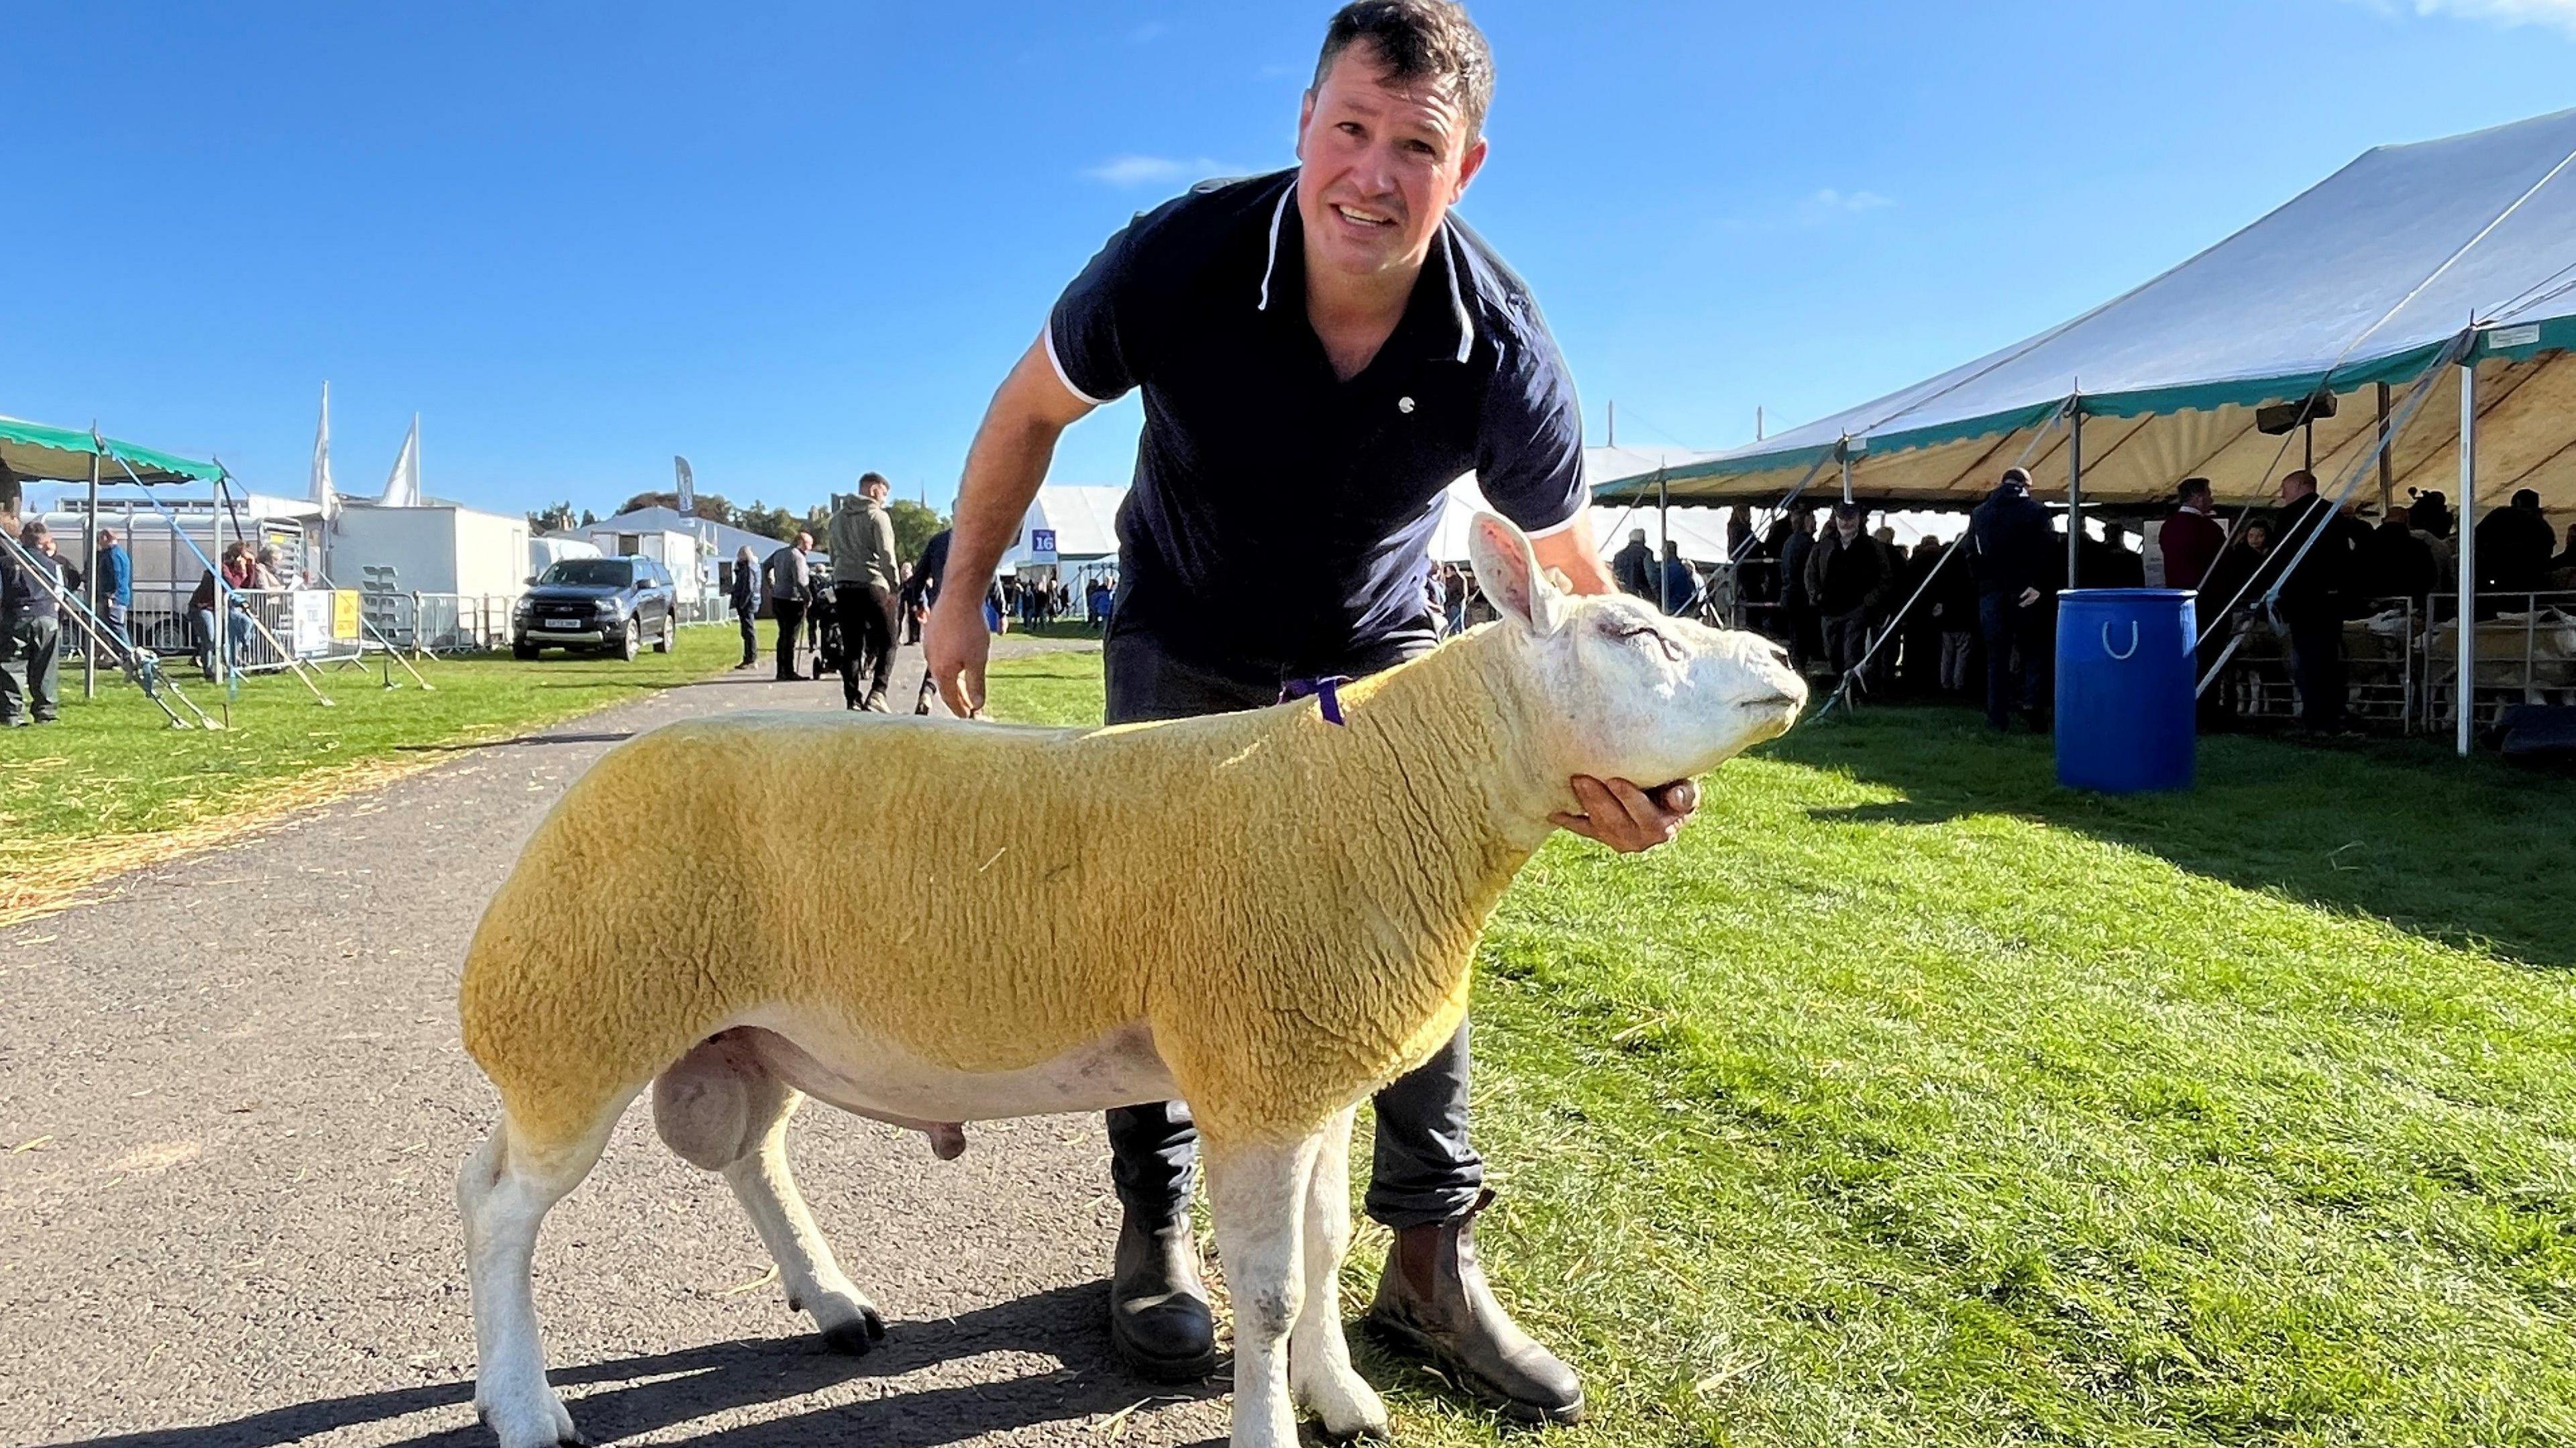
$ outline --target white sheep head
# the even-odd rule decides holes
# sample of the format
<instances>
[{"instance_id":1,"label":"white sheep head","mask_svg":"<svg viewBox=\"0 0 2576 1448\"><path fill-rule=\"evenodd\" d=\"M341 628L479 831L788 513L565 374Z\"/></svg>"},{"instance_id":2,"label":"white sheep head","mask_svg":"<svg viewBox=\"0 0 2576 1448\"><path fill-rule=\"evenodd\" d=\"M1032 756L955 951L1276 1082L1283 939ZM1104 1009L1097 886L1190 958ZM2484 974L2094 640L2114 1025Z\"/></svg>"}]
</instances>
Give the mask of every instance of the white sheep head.
<instances>
[{"instance_id":1,"label":"white sheep head","mask_svg":"<svg viewBox=\"0 0 2576 1448\"><path fill-rule=\"evenodd\" d=\"M1542 573L1528 538L1508 520L1479 513L1470 531L1470 556L1479 584L1500 615L1498 624L1562 728L1557 742L1567 773L1627 779L1650 787L1704 773L1746 748L1787 731L1808 697L1807 686L1775 643L1755 632L1715 629L1663 614L1643 601L1621 594L1571 596Z\"/></svg>"}]
</instances>

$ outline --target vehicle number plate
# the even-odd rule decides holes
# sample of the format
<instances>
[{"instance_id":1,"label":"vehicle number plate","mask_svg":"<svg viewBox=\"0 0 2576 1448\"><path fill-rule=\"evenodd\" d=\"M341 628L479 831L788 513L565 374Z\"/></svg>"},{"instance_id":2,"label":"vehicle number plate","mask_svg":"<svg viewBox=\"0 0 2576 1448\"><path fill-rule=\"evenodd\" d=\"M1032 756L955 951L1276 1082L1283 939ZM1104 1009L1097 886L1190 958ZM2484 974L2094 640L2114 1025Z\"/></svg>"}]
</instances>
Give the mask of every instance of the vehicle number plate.
<instances>
[{"instance_id":1,"label":"vehicle number plate","mask_svg":"<svg viewBox=\"0 0 2576 1448\"><path fill-rule=\"evenodd\" d=\"M547 626L551 629L565 631L573 631L580 629L580 621L572 618L556 617L550 617L547 621Z\"/></svg>"}]
</instances>

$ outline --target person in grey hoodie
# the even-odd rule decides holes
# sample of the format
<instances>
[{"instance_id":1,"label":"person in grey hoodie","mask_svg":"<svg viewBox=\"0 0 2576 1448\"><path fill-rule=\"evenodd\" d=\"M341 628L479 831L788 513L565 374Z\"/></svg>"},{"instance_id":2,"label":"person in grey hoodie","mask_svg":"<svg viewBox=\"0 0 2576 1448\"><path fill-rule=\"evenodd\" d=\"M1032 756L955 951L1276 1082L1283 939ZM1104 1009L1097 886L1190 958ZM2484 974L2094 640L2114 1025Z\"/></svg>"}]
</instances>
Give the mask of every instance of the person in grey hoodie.
<instances>
[{"instance_id":1,"label":"person in grey hoodie","mask_svg":"<svg viewBox=\"0 0 2576 1448\"><path fill-rule=\"evenodd\" d=\"M862 474L859 493L839 499L828 529L836 602L843 638L843 682L846 708L886 713L899 625L897 596L902 582L890 516L884 505L891 483L879 473ZM863 672L870 677L864 691L859 680Z\"/></svg>"}]
</instances>

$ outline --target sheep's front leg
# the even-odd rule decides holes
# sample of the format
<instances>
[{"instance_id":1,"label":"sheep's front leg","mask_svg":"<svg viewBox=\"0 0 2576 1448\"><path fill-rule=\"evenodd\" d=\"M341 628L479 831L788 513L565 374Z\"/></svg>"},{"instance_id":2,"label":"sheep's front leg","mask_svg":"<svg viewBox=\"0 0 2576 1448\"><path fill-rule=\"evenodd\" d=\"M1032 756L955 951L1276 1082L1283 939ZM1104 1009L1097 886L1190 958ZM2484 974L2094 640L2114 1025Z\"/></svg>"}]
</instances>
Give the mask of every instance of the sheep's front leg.
<instances>
[{"instance_id":1,"label":"sheep's front leg","mask_svg":"<svg viewBox=\"0 0 2576 1448\"><path fill-rule=\"evenodd\" d=\"M1306 1296L1301 1243L1305 1203L1322 1137L1312 1136L1283 1145L1208 1142L1209 1197L1224 1273L1233 1306L1235 1377L1232 1448L1293 1448L1297 1441L1296 1422L1288 1386L1288 1340Z\"/></svg>"},{"instance_id":2,"label":"sheep's front leg","mask_svg":"<svg viewBox=\"0 0 2576 1448\"><path fill-rule=\"evenodd\" d=\"M1321 1137L1304 1202L1303 1270L1306 1297L1290 1336L1290 1383L1293 1400L1314 1413L1328 1438L1338 1441L1361 1439L1389 1440L1391 1424L1380 1396L1353 1368L1341 1316L1338 1275L1350 1241L1348 1151L1355 1108L1345 1110L1328 1123Z\"/></svg>"}]
</instances>

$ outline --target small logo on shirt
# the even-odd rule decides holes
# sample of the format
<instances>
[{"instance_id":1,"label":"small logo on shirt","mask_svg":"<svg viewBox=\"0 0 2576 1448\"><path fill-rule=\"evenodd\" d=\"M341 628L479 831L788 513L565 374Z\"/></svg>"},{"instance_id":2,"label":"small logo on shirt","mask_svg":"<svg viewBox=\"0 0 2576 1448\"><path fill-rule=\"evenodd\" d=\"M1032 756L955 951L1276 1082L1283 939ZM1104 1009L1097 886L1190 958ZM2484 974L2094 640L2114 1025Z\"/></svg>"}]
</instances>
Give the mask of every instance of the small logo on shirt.
<instances>
[{"instance_id":1,"label":"small logo on shirt","mask_svg":"<svg viewBox=\"0 0 2576 1448\"><path fill-rule=\"evenodd\" d=\"M1408 395L1398 398L1397 405L1399 412L1410 415L1415 409L1415 400Z\"/></svg>"}]
</instances>

